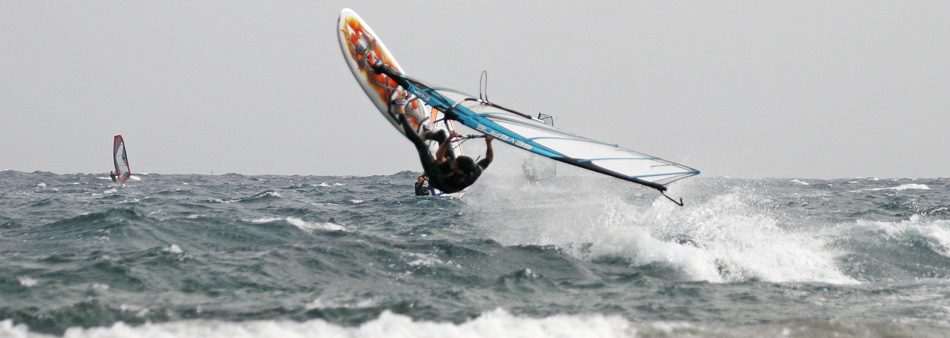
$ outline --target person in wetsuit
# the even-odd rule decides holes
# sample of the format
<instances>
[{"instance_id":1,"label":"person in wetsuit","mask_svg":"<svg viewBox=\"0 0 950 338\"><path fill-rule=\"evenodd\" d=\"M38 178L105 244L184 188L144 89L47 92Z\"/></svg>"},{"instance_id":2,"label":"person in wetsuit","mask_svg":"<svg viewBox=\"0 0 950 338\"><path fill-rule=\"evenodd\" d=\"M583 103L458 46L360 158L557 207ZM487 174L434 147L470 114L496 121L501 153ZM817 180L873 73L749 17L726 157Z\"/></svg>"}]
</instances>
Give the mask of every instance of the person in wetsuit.
<instances>
[{"instance_id":1,"label":"person in wetsuit","mask_svg":"<svg viewBox=\"0 0 950 338\"><path fill-rule=\"evenodd\" d=\"M443 131L432 134L426 134L426 139L436 140L440 145L434 158L424 140L416 134L403 113L399 113L398 118L404 129L406 135L415 146L419 155L425 174L428 178L430 186L435 188L446 194L458 192L473 184L493 160L492 137L486 135L486 157L477 163L471 158L467 156L461 156L455 157L451 150L451 139L457 136L454 131L449 135L445 135Z\"/></svg>"},{"instance_id":2,"label":"person in wetsuit","mask_svg":"<svg viewBox=\"0 0 950 338\"><path fill-rule=\"evenodd\" d=\"M117 182L117 175L112 171L110 171L110 177L113 182Z\"/></svg>"}]
</instances>

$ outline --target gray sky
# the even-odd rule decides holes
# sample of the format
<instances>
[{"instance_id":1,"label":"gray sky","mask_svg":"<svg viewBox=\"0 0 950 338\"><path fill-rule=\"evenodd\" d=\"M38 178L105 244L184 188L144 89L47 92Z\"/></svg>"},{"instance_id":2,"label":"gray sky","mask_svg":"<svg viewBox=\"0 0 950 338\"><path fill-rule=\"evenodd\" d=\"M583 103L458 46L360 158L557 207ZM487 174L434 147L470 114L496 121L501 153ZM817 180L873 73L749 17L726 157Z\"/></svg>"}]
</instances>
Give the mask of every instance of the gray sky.
<instances>
[{"instance_id":1,"label":"gray sky","mask_svg":"<svg viewBox=\"0 0 950 338\"><path fill-rule=\"evenodd\" d=\"M950 19L950 1L612 1L608 2L498 1L0 1L0 169L65 172L106 172L111 169L111 139L116 132L125 135L133 172L350 175L389 174L401 170L421 170L413 148L380 115L356 83L341 56L335 30L340 8L351 7L366 20L409 74L430 83L476 93L480 70L489 70L492 101L529 113L543 112L556 115L559 128L691 165L709 176L756 177L927 177L950 176Z\"/></svg>"}]
</instances>

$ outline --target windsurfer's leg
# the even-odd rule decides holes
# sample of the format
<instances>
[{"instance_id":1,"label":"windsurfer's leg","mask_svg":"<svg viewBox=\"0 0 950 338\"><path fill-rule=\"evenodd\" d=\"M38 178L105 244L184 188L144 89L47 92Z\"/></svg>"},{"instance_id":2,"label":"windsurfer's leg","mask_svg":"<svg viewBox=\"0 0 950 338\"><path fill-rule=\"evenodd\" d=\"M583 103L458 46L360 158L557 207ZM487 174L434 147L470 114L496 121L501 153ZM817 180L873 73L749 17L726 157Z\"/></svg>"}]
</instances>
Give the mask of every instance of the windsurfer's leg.
<instances>
[{"instance_id":1,"label":"windsurfer's leg","mask_svg":"<svg viewBox=\"0 0 950 338\"><path fill-rule=\"evenodd\" d=\"M444 180L444 176L438 165L425 142L415 133L404 114L398 117L406 133L406 135L414 145L419 155L421 164L425 173L428 177L431 186L441 190L442 184Z\"/></svg>"},{"instance_id":2,"label":"windsurfer's leg","mask_svg":"<svg viewBox=\"0 0 950 338\"><path fill-rule=\"evenodd\" d=\"M419 137L406 118L405 114L399 114L398 118L401 124L404 129L406 136L415 144L418 149L421 144L422 147L427 149L424 140Z\"/></svg>"},{"instance_id":3,"label":"windsurfer's leg","mask_svg":"<svg viewBox=\"0 0 950 338\"><path fill-rule=\"evenodd\" d=\"M420 157L420 160L424 170L428 173L430 168L435 166L436 162L424 141L414 132L405 115L399 115L399 119L406 133L407 138L413 143Z\"/></svg>"},{"instance_id":4,"label":"windsurfer's leg","mask_svg":"<svg viewBox=\"0 0 950 338\"><path fill-rule=\"evenodd\" d=\"M437 132L431 133L426 136L426 139L431 140L433 140L439 143L443 142L447 137L445 130L438 130Z\"/></svg>"}]
</instances>

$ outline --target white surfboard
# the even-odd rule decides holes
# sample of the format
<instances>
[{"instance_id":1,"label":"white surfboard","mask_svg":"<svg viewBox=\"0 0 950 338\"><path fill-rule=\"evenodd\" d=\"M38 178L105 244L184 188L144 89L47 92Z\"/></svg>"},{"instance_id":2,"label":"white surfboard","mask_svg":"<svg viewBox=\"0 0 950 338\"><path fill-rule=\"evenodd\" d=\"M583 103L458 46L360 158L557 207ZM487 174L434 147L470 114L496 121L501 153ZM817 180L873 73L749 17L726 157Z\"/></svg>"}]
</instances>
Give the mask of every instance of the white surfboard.
<instances>
[{"instance_id":1,"label":"white surfboard","mask_svg":"<svg viewBox=\"0 0 950 338\"><path fill-rule=\"evenodd\" d=\"M405 130L392 112L399 108L396 104L406 102L402 106L410 123L421 138L424 129L434 132L444 129L447 134L455 130L454 121L445 119L441 112L428 106L421 100L410 95L387 76L373 71L371 66L376 62L380 61L402 74L406 74L383 43L368 25L351 9L342 9L338 24L338 38L343 56L355 78L374 105L396 130L405 135ZM456 156L463 156L461 142L453 142L453 150ZM430 151L434 154L439 145L434 141L427 141ZM437 190L432 193L438 194Z\"/></svg>"}]
</instances>

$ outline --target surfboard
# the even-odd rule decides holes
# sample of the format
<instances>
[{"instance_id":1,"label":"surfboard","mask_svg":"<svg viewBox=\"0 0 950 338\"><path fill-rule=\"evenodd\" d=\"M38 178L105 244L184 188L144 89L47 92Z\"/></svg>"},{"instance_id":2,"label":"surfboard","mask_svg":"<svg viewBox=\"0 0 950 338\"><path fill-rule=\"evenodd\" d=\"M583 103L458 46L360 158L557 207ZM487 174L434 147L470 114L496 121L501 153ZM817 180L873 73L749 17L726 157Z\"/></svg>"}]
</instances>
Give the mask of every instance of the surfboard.
<instances>
[{"instance_id":1,"label":"surfboard","mask_svg":"<svg viewBox=\"0 0 950 338\"><path fill-rule=\"evenodd\" d=\"M405 135L405 130L392 112L402 108L405 112L408 120L417 133L421 137L425 129L434 132L444 130L447 134L455 130L454 121L446 119L440 110L434 109L425 102L401 87L390 77L373 71L372 65L380 61L399 74L406 74L378 36L353 10L346 8L341 11L338 23L338 39L343 56L354 77L374 105L396 130ZM457 157L463 155L461 142L453 141L452 148ZM427 141L430 151L434 154L440 144L434 141ZM438 191L433 189L433 194L438 195Z\"/></svg>"}]
</instances>

